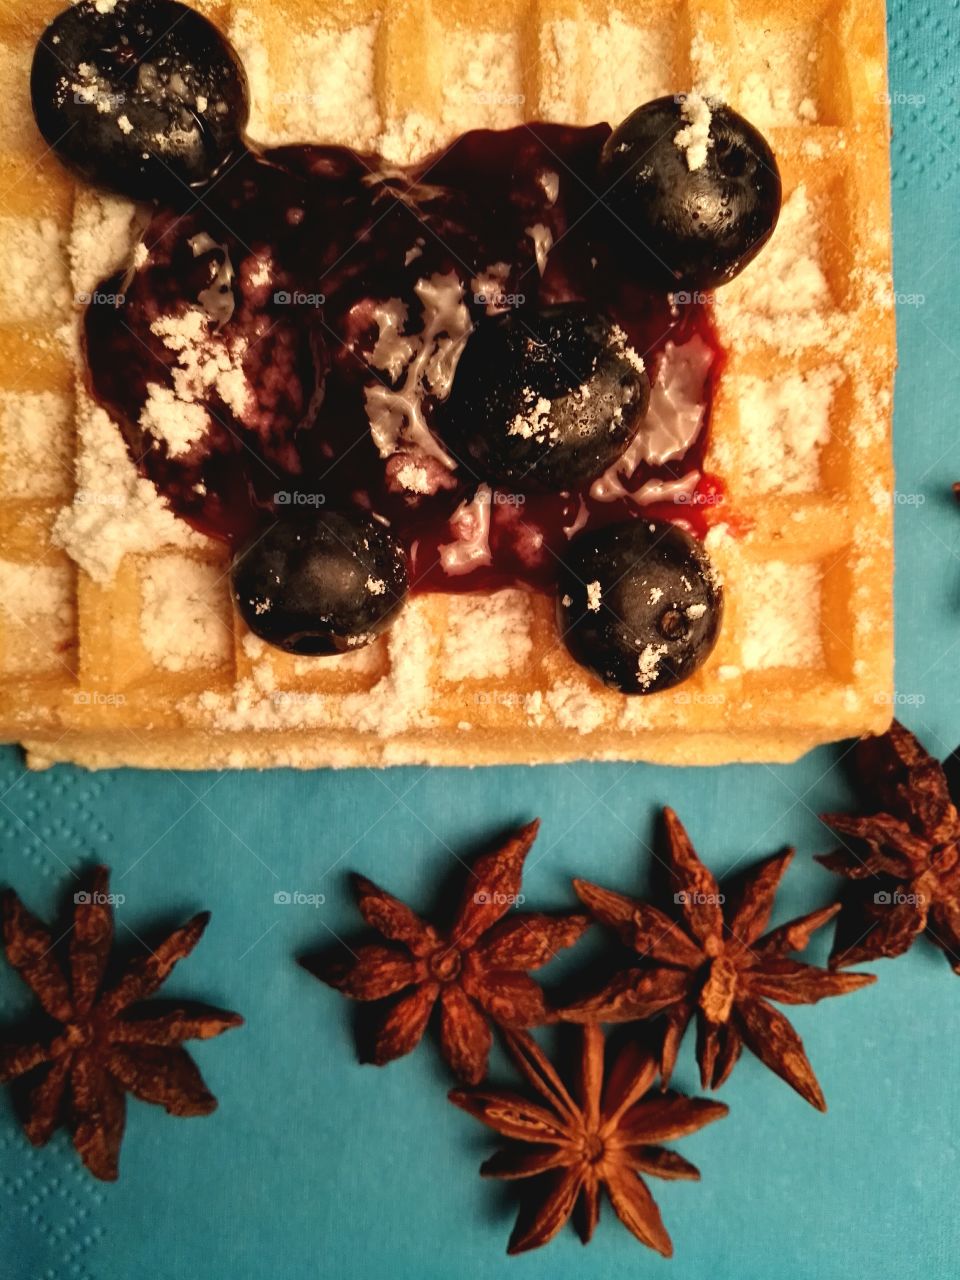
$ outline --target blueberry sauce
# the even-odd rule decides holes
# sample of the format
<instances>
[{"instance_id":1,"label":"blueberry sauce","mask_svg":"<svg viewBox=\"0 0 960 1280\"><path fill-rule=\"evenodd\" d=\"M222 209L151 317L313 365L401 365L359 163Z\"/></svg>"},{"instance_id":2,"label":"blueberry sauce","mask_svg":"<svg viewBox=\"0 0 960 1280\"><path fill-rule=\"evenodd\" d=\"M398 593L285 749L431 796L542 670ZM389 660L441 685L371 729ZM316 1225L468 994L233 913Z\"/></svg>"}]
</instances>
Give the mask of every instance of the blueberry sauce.
<instances>
[{"instance_id":1,"label":"blueberry sauce","mask_svg":"<svg viewBox=\"0 0 960 1280\"><path fill-rule=\"evenodd\" d=\"M86 316L86 346L92 392L121 425L131 456L177 513L201 531L239 546L286 507L361 508L390 527L407 552L412 590L483 590L519 581L547 589L556 581L557 558L574 532L639 517L672 520L702 538L723 497L722 482L703 472L713 394L725 362L707 303L695 296L678 304L644 286L616 248L597 176L598 156L611 131L607 125L582 128L536 124L501 132L473 131L418 166L402 167L339 147L301 146L240 154L200 198L185 189L183 204L156 207L131 266L100 287L98 295L122 294L119 306L91 305ZM653 390L650 411L636 441L650 441L659 401L694 423L673 448L646 447L579 492L539 495L492 491L453 463L433 427L473 324L499 311L575 301L591 306L619 326L645 365ZM677 393L685 367L693 380Z\"/></svg>"}]
</instances>

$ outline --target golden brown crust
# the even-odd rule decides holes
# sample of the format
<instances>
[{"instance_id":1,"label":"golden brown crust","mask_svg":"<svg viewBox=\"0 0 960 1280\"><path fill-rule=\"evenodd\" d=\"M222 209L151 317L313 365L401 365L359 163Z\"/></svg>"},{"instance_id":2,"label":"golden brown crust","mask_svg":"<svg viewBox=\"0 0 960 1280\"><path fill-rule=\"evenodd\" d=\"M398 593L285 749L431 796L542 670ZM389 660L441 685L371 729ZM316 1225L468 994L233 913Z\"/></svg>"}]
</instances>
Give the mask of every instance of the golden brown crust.
<instances>
[{"instance_id":1,"label":"golden brown crust","mask_svg":"<svg viewBox=\"0 0 960 1280\"><path fill-rule=\"evenodd\" d=\"M549 0L533 5L405 0L335 6L303 0L198 5L233 34L252 71L255 137L290 138L315 118L314 137L397 150L436 144L464 127L545 117L579 122L626 112L646 96L698 86L721 91L768 135L782 168L785 203L779 231L755 263L717 298L717 319L730 355L716 407L708 468L722 474L747 532L709 540L726 588L726 619L719 647L699 675L677 690L633 701L603 690L571 661L556 637L550 601L510 591L487 600L421 597L389 639L348 660L295 661L252 642L230 610L223 552L195 537L179 547L133 548L110 581L95 581L53 543L53 526L90 473L70 476L76 431L88 438L91 406L77 386L76 358L55 331L77 315L73 295L89 285L92 268L82 249L130 217L120 204L77 190L37 137L29 117L27 77L33 41L62 0L40 0L28 16L0 15L0 253L22 269L0 286L0 725L3 738L24 742L34 766L67 759L94 767L533 763L598 757L684 763L792 760L818 743L885 728L891 717L892 666L891 417L894 363L884 9L881 0L630 4L619 14L602 5ZM311 49L335 50L341 96L360 85L355 107L333 116L305 75ZM187 573L195 598L192 645L165 615L167 584ZM44 441L24 444L25 424L46 421ZM812 431L823 439L798 459L792 445ZM163 653L164 629L173 626L172 655Z\"/></svg>"}]
</instances>

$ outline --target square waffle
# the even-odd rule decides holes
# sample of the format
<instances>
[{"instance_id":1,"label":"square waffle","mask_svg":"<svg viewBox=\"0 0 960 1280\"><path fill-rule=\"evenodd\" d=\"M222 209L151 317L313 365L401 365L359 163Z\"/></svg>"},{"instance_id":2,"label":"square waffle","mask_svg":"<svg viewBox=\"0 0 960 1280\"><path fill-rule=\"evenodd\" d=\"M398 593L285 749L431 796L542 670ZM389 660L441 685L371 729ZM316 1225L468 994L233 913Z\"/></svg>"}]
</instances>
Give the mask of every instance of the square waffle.
<instances>
[{"instance_id":1,"label":"square waffle","mask_svg":"<svg viewBox=\"0 0 960 1280\"><path fill-rule=\"evenodd\" d=\"M413 597L390 633L364 651L337 658L298 659L268 648L245 630L231 606L227 552L174 518L127 458L119 432L85 392L76 339L81 302L127 254L139 217L133 205L77 184L44 147L32 121L27 80L35 41L64 0L4 1L0 14L0 683L1 736L24 744L30 765L224 767L530 763L590 758L685 763L792 760L819 743L887 727L892 703L892 479L890 433L894 363L884 3L877 0L644 0L611 11L602 3L397 0L273 0L195 3L234 41L246 64L254 104L249 133L258 142L331 141L412 160L472 127L507 127L529 120L616 123L644 100L693 88L722 97L767 135L781 168L785 199L778 229L758 260L716 297L716 321L729 358L715 405L706 468L723 476L741 529L713 528L707 546L725 584L725 620L718 645L703 668L683 686L644 699L609 692L572 662L556 635L552 599L516 588L485 595Z\"/></svg>"}]
</instances>

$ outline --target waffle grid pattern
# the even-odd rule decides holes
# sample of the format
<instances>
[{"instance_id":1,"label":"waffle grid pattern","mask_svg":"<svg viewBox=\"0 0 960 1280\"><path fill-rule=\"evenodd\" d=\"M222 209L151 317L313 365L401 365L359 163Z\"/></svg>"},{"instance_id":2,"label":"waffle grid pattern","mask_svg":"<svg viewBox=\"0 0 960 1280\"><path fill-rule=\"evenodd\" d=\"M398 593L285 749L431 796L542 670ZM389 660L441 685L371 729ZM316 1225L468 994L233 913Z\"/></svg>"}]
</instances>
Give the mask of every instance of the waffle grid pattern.
<instances>
[{"instance_id":1,"label":"waffle grid pattern","mask_svg":"<svg viewBox=\"0 0 960 1280\"><path fill-rule=\"evenodd\" d=\"M419 597L389 638L347 659L304 661L263 649L232 615L223 549L184 532L175 545L134 548L110 581L94 581L55 545L51 531L65 503L111 504L111 492L78 492L72 461L92 414L66 334L96 273L77 254L76 226L96 225L101 198L74 185L36 134L29 108L28 75L33 43L61 0L38 0L28 11L8 0L0 11L0 253L12 267L0 285L0 728L28 748L30 761L174 766L532 762L593 757L700 763L791 759L818 743L884 727L890 718L892 685L891 396L894 363L884 9L880 0L635 4L622 12L552 0L527 4L403 1L330 7L312 0L271 0L258 6L198 4L238 45L250 72L254 101L251 135L263 142L324 139L400 152L435 147L465 127L510 125L526 119L618 120L642 100L695 85L723 95L768 135L782 168L786 208L775 238L753 266L717 298L717 319L730 355L716 406L708 469L723 475L740 524L736 536L711 535L709 546L726 585L726 621L718 650L696 678L670 693L632 701L602 690L570 661L557 638L550 601L514 591L487 598Z\"/></svg>"}]
</instances>

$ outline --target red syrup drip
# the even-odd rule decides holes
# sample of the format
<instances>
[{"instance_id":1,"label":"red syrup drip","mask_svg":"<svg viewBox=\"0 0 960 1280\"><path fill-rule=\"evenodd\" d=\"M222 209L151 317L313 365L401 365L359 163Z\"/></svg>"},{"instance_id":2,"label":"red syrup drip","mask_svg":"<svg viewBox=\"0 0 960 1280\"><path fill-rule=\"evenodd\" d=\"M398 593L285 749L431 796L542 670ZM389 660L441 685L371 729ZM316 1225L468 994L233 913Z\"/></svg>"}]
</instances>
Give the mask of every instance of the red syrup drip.
<instances>
[{"instance_id":1,"label":"red syrup drip","mask_svg":"<svg viewBox=\"0 0 960 1280\"><path fill-rule=\"evenodd\" d=\"M485 590L519 582L549 590L573 523L585 529L636 518L672 519L702 538L725 501L722 480L705 474L689 501L640 507L626 498L601 503L584 493L537 496L494 493L490 508L490 563L463 574L449 575L440 564L439 548L453 540L449 517L475 494L476 480L452 472L453 486L419 498L390 491L387 463L373 446L363 391L385 377L366 362L380 332L372 314L377 305L399 298L408 308L407 333L418 332L423 314L413 286L434 274L456 273L474 324L486 313L470 282L497 262L509 265L500 292L534 305L579 300L612 317L626 332L653 380L666 345L698 337L712 352L699 435L683 457L662 466L640 465L626 485L633 492L649 479L672 480L704 466L714 392L726 360L707 304L696 300L674 308L635 277L597 196L596 163L610 126L582 128L537 124L500 132L476 131L461 136L447 150L415 166L400 168L342 147L300 146L243 154L200 200L187 193L182 208L158 207L142 236L150 257L101 285L99 295L122 294L119 306L91 305L86 313L86 349L92 392L121 425L131 456L177 514L204 533L239 547L285 506L275 494L296 494L295 505L360 506L386 520L407 551L413 590ZM247 340L241 368L255 390L256 411L240 420L218 390L209 388L200 399L213 427L190 451L174 456L139 424L151 383L172 389L178 357L150 327L159 319L181 316L208 289L224 248L232 265L234 308L219 337ZM548 227L554 243L541 276L529 227ZM436 404L425 394L423 415L430 424Z\"/></svg>"}]
</instances>

